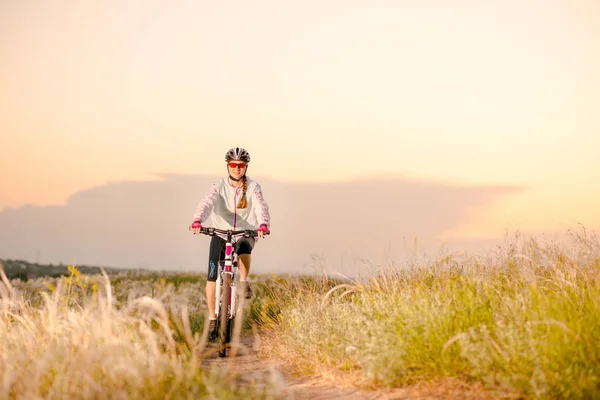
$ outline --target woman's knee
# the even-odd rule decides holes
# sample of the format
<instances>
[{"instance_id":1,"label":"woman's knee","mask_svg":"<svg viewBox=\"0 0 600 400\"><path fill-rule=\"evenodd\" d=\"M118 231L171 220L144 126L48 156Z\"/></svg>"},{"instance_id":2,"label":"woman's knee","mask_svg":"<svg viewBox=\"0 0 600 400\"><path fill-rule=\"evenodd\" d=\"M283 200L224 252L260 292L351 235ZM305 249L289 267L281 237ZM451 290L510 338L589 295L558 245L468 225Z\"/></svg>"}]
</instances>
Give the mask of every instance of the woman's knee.
<instances>
[{"instance_id":1,"label":"woman's knee","mask_svg":"<svg viewBox=\"0 0 600 400\"><path fill-rule=\"evenodd\" d=\"M215 282L217 280L218 270L218 264L224 256L224 251L225 241L221 238L217 236L213 236L210 243L209 251L209 255L207 276L207 281L211 282Z\"/></svg>"},{"instance_id":2,"label":"woman's knee","mask_svg":"<svg viewBox=\"0 0 600 400\"><path fill-rule=\"evenodd\" d=\"M238 243L238 247L236 251L237 255L243 255L245 254L250 255L252 252L254 245L253 241L247 240L243 240L239 242Z\"/></svg>"}]
</instances>

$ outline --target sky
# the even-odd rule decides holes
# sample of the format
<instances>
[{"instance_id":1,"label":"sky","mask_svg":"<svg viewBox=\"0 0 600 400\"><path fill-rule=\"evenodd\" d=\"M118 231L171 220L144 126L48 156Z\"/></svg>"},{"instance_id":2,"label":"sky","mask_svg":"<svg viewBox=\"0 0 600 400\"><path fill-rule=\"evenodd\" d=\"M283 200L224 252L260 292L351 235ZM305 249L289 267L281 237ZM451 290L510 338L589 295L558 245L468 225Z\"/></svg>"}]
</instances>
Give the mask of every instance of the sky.
<instances>
[{"instance_id":1,"label":"sky","mask_svg":"<svg viewBox=\"0 0 600 400\"><path fill-rule=\"evenodd\" d=\"M26 0L0 0L0 214L27 207L66 207L77 193L122 182L161 182L166 174L209 176L224 175L223 156L228 148L237 145L247 148L253 156L249 175L282 185L338 184L357 181L422 182L444 187L512 188L471 207L453 225L429 234L441 239L479 240L501 236L506 228L534 232L568 229L580 223L590 228L600 227L600 156L600 3L594 0L468 1L443 0L256 2L161 1L41 2ZM192 202L207 188L199 186Z\"/></svg>"}]
</instances>

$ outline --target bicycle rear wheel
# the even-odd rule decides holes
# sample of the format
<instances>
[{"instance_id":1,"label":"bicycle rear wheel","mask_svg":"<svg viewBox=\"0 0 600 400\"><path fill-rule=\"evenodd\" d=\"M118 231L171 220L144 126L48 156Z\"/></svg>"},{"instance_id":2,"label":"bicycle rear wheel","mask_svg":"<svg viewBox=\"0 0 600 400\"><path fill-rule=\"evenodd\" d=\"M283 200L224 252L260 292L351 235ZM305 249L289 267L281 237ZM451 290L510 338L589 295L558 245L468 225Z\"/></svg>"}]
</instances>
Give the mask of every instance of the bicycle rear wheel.
<instances>
[{"instance_id":1,"label":"bicycle rear wheel","mask_svg":"<svg viewBox=\"0 0 600 400\"><path fill-rule=\"evenodd\" d=\"M226 357L226 347L229 341L230 335L230 325L229 321L230 307L229 303L231 295L231 275L225 272L222 276L222 291L219 324L219 357Z\"/></svg>"}]
</instances>

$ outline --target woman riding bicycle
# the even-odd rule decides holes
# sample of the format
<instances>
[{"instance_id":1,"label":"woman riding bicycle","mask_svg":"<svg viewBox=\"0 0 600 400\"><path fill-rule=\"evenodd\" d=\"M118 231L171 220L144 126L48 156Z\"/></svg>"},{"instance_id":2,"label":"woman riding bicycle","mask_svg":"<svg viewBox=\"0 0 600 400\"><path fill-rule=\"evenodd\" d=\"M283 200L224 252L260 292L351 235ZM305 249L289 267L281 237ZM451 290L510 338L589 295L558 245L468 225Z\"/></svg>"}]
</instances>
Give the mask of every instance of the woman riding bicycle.
<instances>
[{"instance_id":1,"label":"woman riding bicycle","mask_svg":"<svg viewBox=\"0 0 600 400\"><path fill-rule=\"evenodd\" d=\"M199 234L203 224L212 213L213 219L212 227L227 230L257 229L259 237L263 237L270 227L270 216L268 204L263 197L261 186L255 181L246 176L250 157L249 153L244 148L234 147L227 151L225 159L228 176L215 181L210 189L198 205L193 217L193 222L189 228L194 234ZM215 296L218 262L224 258L225 237L216 235L211 238L209 250L208 269L208 277L206 285L206 293L210 320L209 333L212 339L216 334ZM234 249L238 257L238 263L241 285L246 287L246 297L251 299L252 291L247 279L251 263L251 254L255 244L255 238L242 238L234 239Z\"/></svg>"}]
</instances>

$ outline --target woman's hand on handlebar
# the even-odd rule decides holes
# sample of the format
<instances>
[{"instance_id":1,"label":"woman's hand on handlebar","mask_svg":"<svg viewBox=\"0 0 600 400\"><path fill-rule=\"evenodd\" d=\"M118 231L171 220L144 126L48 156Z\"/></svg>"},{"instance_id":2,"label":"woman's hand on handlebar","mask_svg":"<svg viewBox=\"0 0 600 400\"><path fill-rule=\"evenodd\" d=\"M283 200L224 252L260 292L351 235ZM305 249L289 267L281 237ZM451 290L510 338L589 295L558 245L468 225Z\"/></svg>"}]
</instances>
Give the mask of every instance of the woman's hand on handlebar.
<instances>
[{"instance_id":1,"label":"woman's hand on handlebar","mask_svg":"<svg viewBox=\"0 0 600 400\"><path fill-rule=\"evenodd\" d=\"M268 228L266 224L261 224L259 228L257 229L257 233L260 238L263 238L266 234L268 232Z\"/></svg>"},{"instance_id":2,"label":"woman's hand on handlebar","mask_svg":"<svg viewBox=\"0 0 600 400\"><path fill-rule=\"evenodd\" d=\"M189 230L193 232L194 235L199 234L202 228L201 222L199 221L195 221L190 225Z\"/></svg>"}]
</instances>

